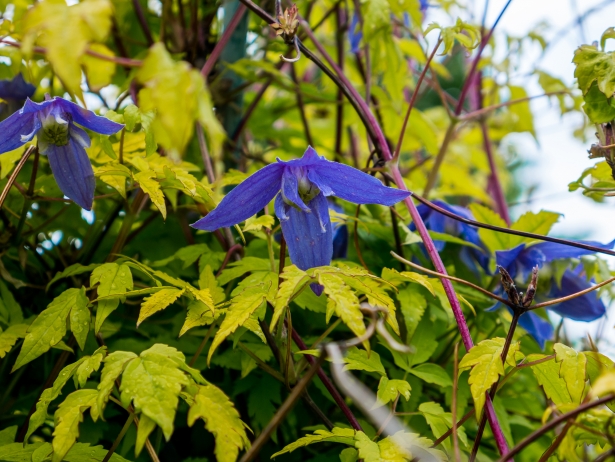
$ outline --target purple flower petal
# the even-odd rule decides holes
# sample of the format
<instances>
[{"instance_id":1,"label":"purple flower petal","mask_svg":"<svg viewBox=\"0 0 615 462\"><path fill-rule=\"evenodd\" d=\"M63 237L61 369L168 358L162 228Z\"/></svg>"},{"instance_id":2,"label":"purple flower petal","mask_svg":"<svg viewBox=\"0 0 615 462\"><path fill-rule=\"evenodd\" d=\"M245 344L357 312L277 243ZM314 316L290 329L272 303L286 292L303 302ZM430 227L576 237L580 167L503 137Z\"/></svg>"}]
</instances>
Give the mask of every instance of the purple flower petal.
<instances>
[{"instance_id":1,"label":"purple flower petal","mask_svg":"<svg viewBox=\"0 0 615 462\"><path fill-rule=\"evenodd\" d=\"M590 250L582 249L552 242L541 242L541 243L531 246L530 249L538 249L545 257L545 262L550 262L558 259L575 258L585 255L590 255L596 253ZM594 246L604 249L612 249L615 245L615 240L605 244L594 241L577 241L577 242Z\"/></svg>"},{"instance_id":2,"label":"purple flower petal","mask_svg":"<svg viewBox=\"0 0 615 462\"><path fill-rule=\"evenodd\" d=\"M281 187L282 193L285 199L291 202L304 211L309 213L310 209L303 201L300 196L298 190L299 186L297 176L297 174L292 167L287 167L284 171L282 178L282 185Z\"/></svg>"},{"instance_id":3,"label":"purple flower petal","mask_svg":"<svg viewBox=\"0 0 615 462\"><path fill-rule=\"evenodd\" d=\"M82 146L70 136L68 143L62 146L58 146L50 144L46 152L54 176L58 185L63 193L84 209L91 210L95 188L95 179L92 167L86 152Z\"/></svg>"},{"instance_id":4,"label":"purple flower petal","mask_svg":"<svg viewBox=\"0 0 615 462\"><path fill-rule=\"evenodd\" d=\"M253 174L227 194L217 207L206 216L190 226L198 229L212 231L224 227L232 226L241 222L254 215L268 204L281 188L282 177L285 167L284 163L275 163L267 166Z\"/></svg>"},{"instance_id":5,"label":"purple flower petal","mask_svg":"<svg viewBox=\"0 0 615 462\"><path fill-rule=\"evenodd\" d=\"M332 195L357 204L378 204L391 206L409 196L410 192L384 186L378 179L352 167L322 158L307 167L309 179L326 195Z\"/></svg>"},{"instance_id":6,"label":"purple flower petal","mask_svg":"<svg viewBox=\"0 0 615 462\"><path fill-rule=\"evenodd\" d=\"M532 311L530 311L523 314L519 319L519 326L528 332L536 341L540 346L544 350L545 342L551 339L553 335L554 329L550 322L542 318Z\"/></svg>"},{"instance_id":7,"label":"purple flower petal","mask_svg":"<svg viewBox=\"0 0 615 462\"><path fill-rule=\"evenodd\" d=\"M108 135L116 133L124 127L124 125L114 122L104 117L97 115L93 112L83 108L69 101L59 98L53 98L53 103L58 106L71 115L74 122L90 130L101 134Z\"/></svg>"},{"instance_id":8,"label":"purple flower petal","mask_svg":"<svg viewBox=\"0 0 615 462\"><path fill-rule=\"evenodd\" d=\"M20 73L10 80L0 80L0 98L7 100L23 101L32 96L36 90L35 86L25 81L22 74Z\"/></svg>"},{"instance_id":9,"label":"purple flower petal","mask_svg":"<svg viewBox=\"0 0 615 462\"><path fill-rule=\"evenodd\" d=\"M596 291L584 295L550 307L548 308L563 317L579 321L592 321L604 315L606 310L605 306L598 296ZM563 275L560 285L553 281L551 291L549 296L555 298L564 297L591 287L591 284L581 275L570 270L566 270Z\"/></svg>"},{"instance_id":10,"label":"purple flower petal","mask_svg":"<svg viewBox=\"0 0 615 462\"><path fill-rule=\"evenodd\" d=\"M329 265L331 261L333 251L332 238L332 229L328 211L328 204L324 195L320 192L308 205L311 209L310 214L284 203L280 195L276 199L275 206L276 214L280 220L281 226L287 245L292 263L302 270L306 270L313 267Z\"/></svg>"},{"instance_id":11,"label":"purple flower petal","mask_svg":"<svg viewBox=\"0 0 615 462\"><path fill-rule=\"evenodd\" d=\"M355 12L352 19L350 27L348 31L348 37L350 42L351 48L351 53L358 53L360 50L360 45L362 40L363 34L360 26L358 13ZM356 29L358 25L358 30Z\"/></svg>"},{"instance_id":12,"label":"purple flower petal","mask_svg":"<svg viewBox=\"0 0 615 462\"><path fill-rule=\"evenodd\" d=\"M28 113L24 113L17 111L0 123L0 154L16 149L32 139L40 127L40 122L36 114Z\"/></svg>"},{"instance_id":13,"label":"purple flower petal","mask_svg":"<svg viewBox=\"0 0 615 462\"><path fill-rule=\"evenodd\" d=\"M508 271L511 277L516 277L517 269L516 260L525 248L525 244L520 244L512 249L504 251L496 251L496 261L497 265L501 266Z\"/></svg>"}]
</instances>

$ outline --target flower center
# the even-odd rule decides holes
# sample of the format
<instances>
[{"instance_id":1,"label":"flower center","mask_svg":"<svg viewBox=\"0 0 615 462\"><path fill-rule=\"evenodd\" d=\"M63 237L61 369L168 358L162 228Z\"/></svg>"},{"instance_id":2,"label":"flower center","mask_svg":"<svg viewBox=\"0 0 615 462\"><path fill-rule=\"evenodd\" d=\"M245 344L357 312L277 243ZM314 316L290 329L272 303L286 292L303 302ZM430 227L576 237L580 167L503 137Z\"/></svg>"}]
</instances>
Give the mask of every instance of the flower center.
<instances>
[{"instance_id":1,"label":"flower center","mask_svg":"<svg viewBox=\"0 0 615 462\"><path fill-rule=\"evenodd\" d=\"M41 118L42 125L42 129L39 133L39 143L48 144L52 144L56 146L63 146L69 143L69 126L68 117L60 115L55 115L51 113Z\"/></svg>"},{"instance_id":2,"label":"flower center","mask_svg":"<svg viewBox=\"0 0 615 462\"><path fill-rule=\"evenodd\" d=\"M306 204L310 202L320 191L318 187L315 185L308 179L306 174L302 170L302 174L298 176L298 191L301 198Z\"/></svg>"}]
</instances>

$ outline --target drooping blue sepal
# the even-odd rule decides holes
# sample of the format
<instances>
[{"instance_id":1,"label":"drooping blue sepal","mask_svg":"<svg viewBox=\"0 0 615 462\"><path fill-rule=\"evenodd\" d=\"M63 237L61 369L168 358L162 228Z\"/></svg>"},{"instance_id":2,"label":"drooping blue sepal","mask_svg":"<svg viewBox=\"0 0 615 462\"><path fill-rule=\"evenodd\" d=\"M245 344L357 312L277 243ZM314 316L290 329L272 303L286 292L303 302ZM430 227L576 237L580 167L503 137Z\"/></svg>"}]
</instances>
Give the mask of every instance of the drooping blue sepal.
<instances>
[{"instance_id":1,"label":"drooping blue sepal","mask_svg":"<svg viewBox=\"0 0 615 462\"><path fill-rule=\"evenodd\" d=\"M554 331L552 324L548 321L542 318L532 311L530 311L521 315L518 322L519 326L528 332L536 341L540 345L541 349L544 349L545 343L552 338Z\"/></svg>"},{"instance_id":2,"label":"drooping blue sepal","mask_svg":"<svg viewBox=\"0 0 615 462\"><path fill-rule=\"evenodd\" d=\"M68 143L62 146L50 145L46 152L52 172L61 191L69 198L86 210L91 210L95 188L95 179L93 170L87 154L83 146L74 139L70 138Z\"/></svg>"},{"instance_id":3,"label":"drooping blue sepal","mask_svg":"<svg viewBox=\"0 0 615 462\"><path fill-rule=\"evenodd\" d=\"M233 226L251 217L264 208L275 196L281 188L282 176L284 172L284 165L280 163L273 163L258 171L246 179L227 194L217 207L206 216L190 226L198 229L212 231L220 228Z\"/></svg>"},{"instance_id":4,"label":"drooping blue sepal","mask_svg":"<svg viewBox=\"0 0 615 462\"><path fill-rule=\"evenodd\" d=\"M548 308L563 317L579 321L589 322L597 319L604 315L606 311L606 307L599 297L596 291L594 291L584 295L550 307ZM574 270L566 270L559 285L554 280L549 295L551 298L561 298L581 291L589 288L592 286L582 274L583 267L580 265Z\"/></svg>"}]
</instances>

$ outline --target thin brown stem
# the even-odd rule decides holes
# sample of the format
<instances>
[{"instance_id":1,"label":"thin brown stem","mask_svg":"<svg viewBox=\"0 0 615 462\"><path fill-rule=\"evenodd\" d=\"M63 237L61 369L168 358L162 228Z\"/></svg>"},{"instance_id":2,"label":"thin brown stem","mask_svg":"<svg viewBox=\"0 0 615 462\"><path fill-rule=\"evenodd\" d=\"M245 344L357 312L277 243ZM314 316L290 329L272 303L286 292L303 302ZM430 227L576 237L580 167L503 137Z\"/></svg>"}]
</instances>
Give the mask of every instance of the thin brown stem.
<instances>
[{"instance_id":1,"label":"thin brown stem","mask_svg":"<svg viewBox=\"0 0 615 462\"><path fill-rule=\"evenodd\" d=\"M435 185L440 167L443 162L446 152L450 143L454 137L457 120L451 120L439 150L432 167L429 173L426 185L423 191L423 196L427 197Z\"/></svg>"},{"instance_id":2,"label":"thin brown stem","mask_svg":"<svg viewBox=\"0 0 615 462\"><path fill-rule=\"evenodd\" d=\"M213 184L215 181L215 172L212 161L210 156L205 138L203 128L197 120L195 126L199 148L204 165L207 177L210 184Z\"/></svg>"},{"instance_id":3,"label":"thin brown stem","mask_svg":"<svg viewBox=\"0 0 615 462\"><path fill-rule=\"evenodd\" d=\"M427 71L430 67L430 64L434 57L442 41L440 36L433 50L429 56L419 77L409 103L408 109L405 116L400 134L393 156L393 162L397 159L400 153L402 144L409 119L423 81Z\"/></svg>"},{"instance_id":4,"label":"thin brown stem","mask_svg":"<svg viewBox=\"0 0 615 462\"><path fill-rule=\"evenodd\" d=\"M32 153L36 148L35 146L29 146L25 151L20 160L11 174L0 196L0 209L2 209L2 206L8 194L11 187L12 186L21 170Z\"/></svg>"},{"instance_id":5,"label":"thin brown stem","mask_svg":"<svg viewBox=\"0 0 615 462\"><path fill-rule=\"evenodd\" d=\"M501 357L502 364L505 365L508 353L519 318L522 313L518 311L515 311L505 341L502 352ZM473 462L476 459L487 420L487 413L483 412L478 428L471 454L469 458L469 462ZM499 387L499 378L491 387L489 394L489 396L493 402L497 391Z\"/></svg>"},{"instance_id":6,"label":"thin brown stem","mask_svg":"<svg viewBox=\"0 0 615 462\"><path fill-rule=\"evenodd\" d=\"M305 135L308 145L313 146L314 144L311 136L306 113L306 110L301 89L297 75L295 65L291 63L290 67L292 79L295 85L295 89L298 108L303 126Z\"/></svg>"},{"instance_id":7,"label":"thin brown stem","mask_svg":"<svg viewBox=\"0 0 615 462\"><path fill-rule=\"evenodd\" d=\"M297 384L271 420L253 443L249 450L245 453L239 462L249 462L258 454L273 432L280 424L293 407L315 375L321 370L321 366L327 356L323 351L318 359L314 361L310 368L307 372Z\"/></svg>"},{"instance_id":8,"label":"thin brown stem","mask_svg":"<svg viewBox=\"0 0 615 462\"><path fill-rule=\"evenodd\" d=\"M132 0L134 11L140 26L142 30L148 46L151 46L154 42L154 40L146 18L143 10L139 1L140 0Z\"/></svg>"},{"instance_id":9,"label":"thin brown stem","mask_svg":"<svg viewBox=\"0 0 615 462\"><path fill-rule=\"evenodd\" d=\"M498 109L526 102L538 98L569 94L569 91L555 91L553 92L549 92L539 95L530 96L513 100L511 100L501 103L476 110L459 116L460 121L468 121L480 118ZM614 147L615 146L605 146L601 148Z\"/></svg>"},{"instance_id":10,"label":"thin brown stem","mask_svg":"<svg viewBox=\"0 0 615 462\"><path fill-rule=\"evenodd\" d=\"M190 361L189 364L190 367L193 367L208 341L212 334L215 326L215 322L214 322L207 331L205 336L199 345L199 346Z\"/></svg>"},{"instance_id":11,"label":"thin brown stem","mask_svg":"<svg viewBox=\"0 0 615 462\"><path fill-rule=\"evenodd\" d=\"M416 194L413 194L412 197L432 209L437 211L442 214L461 222L481 228L488 229L508 234L531 238L533 239L551 242L592 251L593 252L615 256L615 251L574 241L547 236L491 225L462 217L451 212L435 204L427 199Z\"/></svg>"},{"instance_id":12,"label":"thin brown stem","mask_svg":"<svg viewBox=\"0 0 615 462\"><path fill-rule=\"evenodd\" d=\"M599 288L609 284L615 281L615 277L612 277L587 289L583 290L567 296L552 300L540 303L530 307L529 310L533 310L557 304L568 301L575 298L582 296L595 290Z\"/></svg>"},{"instance_id":13,"label":"thin brown stem","mask_svg":"<svg viewBox=\"0 0 615 462\"><path fill-rule=\"evenodd\" d=\"M223 33L201 70L202 76L206 79L213 68L220 55L230 39L234 31L237 27L242 19L247 9L245 5L241 4L237 9L233 17L227 26Z\"/></svg>"},{"instance_id":14,"label":"thin brown stem","mask_svg":"<svg viewBox=\"0 0 615 462\"><path fill-rule=\"evenodd\" d=\"M563 440L566 435L568 431L574 424L574 419L570 419L566 424L549 447L541 457L538 462L546 462L559 446Z\"/></svg>"},{"instance_id":15,"label":"thin brown stem","mask_svg":"<svg viewBox=\"0 0 615 462\"><path fill-rule=\"evenodd\" d=\"M615 394L613 393L596 400L585 403L573 410L559 416L546 424L529 435L515 446L506 454L501 457L497 462L505 462L509 460L530 444L552 429L564 422L588 410L602 405L614 399L615 399Z\"/></svg>"},{"instance_id":16,"label":"thin brown stem","mask_svg":"<svg viewBox=\"0 0 615 462\"><path fill-rule=\"evenodd\" d=\"M459 343L456 343L454 350L454 363L453 386L452 407L451 411L452 417L452 429L453 445L455 457L456 462L461 462L461 457L458 438L457 431L457 411L458 389L458 361Z\"/></svg>"},{"instance_id":17,"label":"thin brown stem","mask_svg":"<svg viewBox=\"0 0 615 462\"><path fill-rule=\"evenodd\" d=\"M258 366L259 367L274 378L282 383L285 383L285 378L278 372L259 358L255 353L250 350L247 346L238 341L237 346L255 361Z\"/></svg>"},{"instance_id":18,"label":"thin brown stem","mask_svg":"<svg viewBox=\"0 0 615 462\"><path fill-rule=\"evenodd\" d=\"M397 260L402 262L407 265L426 273L439 278L446 279L466 285L473 288L490 297L508 306L512 307L514 306L510 301L499 296L477 285L465 280L452 276L433 271L412 262L396 254L395 252L391 251L391 255Z\"/></svg>"},{"instance_id":19,"label":"thin brown stem","mask_svg":"<svg viewBox=\"0 0 615 462\"><path fill-rule=\"evenodd\" d=\"M134 413L129 413L128 417L125 423L120 432L114 441L110 449L109 449L102 462L108 462L121 442L127 431L134 420Z\"/></svg>"}]
</instances>

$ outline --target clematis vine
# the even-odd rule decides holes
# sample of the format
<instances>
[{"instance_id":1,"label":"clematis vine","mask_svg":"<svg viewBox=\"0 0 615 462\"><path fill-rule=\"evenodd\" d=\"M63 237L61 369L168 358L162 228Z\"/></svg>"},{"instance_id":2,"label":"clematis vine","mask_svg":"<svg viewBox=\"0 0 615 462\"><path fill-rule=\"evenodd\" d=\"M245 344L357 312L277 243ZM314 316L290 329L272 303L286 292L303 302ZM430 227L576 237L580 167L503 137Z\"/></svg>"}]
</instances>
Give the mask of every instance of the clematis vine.
<instances>
[{"instance_id":1,"label":"clematis vine","mask_svg":"<svg viewBox=\"0 0 615 462\"><path fill-rule=\"evenodd\" d=\"M111 135L122 129L123 125L114 122L59 97L49 98L41 103L35 103L28 98L22 108L0 123L0 154L16 149L37 136L39 152L47 157L58 186L65 195L86 210L91 210L95 189L95 178L89 158L84 148L90 146L90 139L86 132L75 124L77 124L100 134Z\"/></svg>"},{"instance_id":2,"label":"clematis vine","mask_svg":"<svg viewBox=\"0 0 615 462\"><path fill-rule=\"evenodd\" d=\"M378 179L349 166L330 161L318 155L312 147L308 147L302 158L285 162L280 159L256 172L231 191L212 212L192 225L194 228L210 231L235 225L254 215L263 208L275 197L275 213L280 221L292 263L303 270L319 266L330 265L333 253L333 229L330 218L327 197L334 196L358 204L378 204L391 206L409 196L409 192L384 186ZM323 288L313 286L314 291L319 295Z\"/></svg>"}]
</instances>

